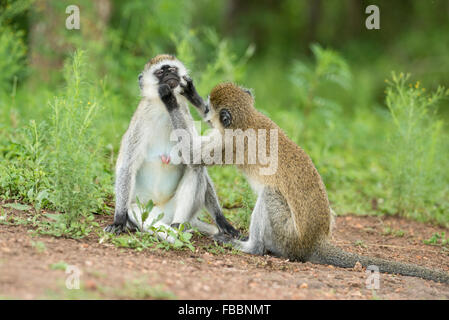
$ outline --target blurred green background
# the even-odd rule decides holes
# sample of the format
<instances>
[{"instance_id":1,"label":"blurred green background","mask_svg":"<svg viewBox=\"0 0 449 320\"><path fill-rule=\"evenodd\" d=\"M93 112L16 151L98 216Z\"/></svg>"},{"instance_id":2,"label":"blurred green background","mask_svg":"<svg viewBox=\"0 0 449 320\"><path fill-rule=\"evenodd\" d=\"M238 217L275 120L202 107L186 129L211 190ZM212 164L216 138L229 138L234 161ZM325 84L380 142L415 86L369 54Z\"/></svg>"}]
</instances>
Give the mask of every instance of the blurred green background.
<instances>
[{"instance_id":1,"label":"blurred green background","mask_svg":"<svg viewBox=\"0 0 449 320\"><path fill-rule=\"evenodd\" d=\"M139 101L137 77L146 62L158 53L173 53L189 68L201 94L205 96L219 82L230 80L254 89L257 108L272 118L287 134L311 156L327 187L332 206L338 214L395 214L449 226L449 133L448 129L449 105L447 88L449 81L449 0L366 1L362 0L253 0L139 1L135 0L19 1L1 1L0 11L0 195L6 201L12 200L33 206L37 215L44 208L66 213L54 233L81 236L90 230L91 213L113 213L113 171L120 140ZM254 198L243 176L232 167L217 167L210 170L226 215L240 228L247 229ZM67 5L80 6L81 30L67 30L65 26ZM380 30L367 30L365 7L375 3L380 9Z\"/></svg>"}]
</instances>

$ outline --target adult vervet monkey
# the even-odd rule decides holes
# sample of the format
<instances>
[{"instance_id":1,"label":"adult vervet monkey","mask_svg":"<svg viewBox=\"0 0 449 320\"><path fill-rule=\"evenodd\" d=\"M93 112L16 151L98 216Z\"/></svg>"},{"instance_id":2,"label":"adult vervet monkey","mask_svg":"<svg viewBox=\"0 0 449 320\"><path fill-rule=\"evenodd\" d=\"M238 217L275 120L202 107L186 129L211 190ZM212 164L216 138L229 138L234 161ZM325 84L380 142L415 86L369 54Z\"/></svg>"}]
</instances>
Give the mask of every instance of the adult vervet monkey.
<instances>
[{"instance_id":1,"label":"adult vervet monkey","mask_svg":"<svg viewBox=\"0 0 449 320\"><path fill-rule=\"evenodd\" d=\"M266 175L266 165L249 162L248 142L245 146L243 162L235 165L244 172L258 196L251 218L249 239L245 241L228 237L222 234L216 236L215 239L222 242L228 242L243 252L261 255L268 253L298 261L332 265L340 267L353 268L358 261L365 267L376 266L380 272L399 274L427 279L449 284L449 275L442 271L432 270L415 265L397 262L345 252L330 243L332 215L325 187L318 172L307 154L284 134L274 122L254 108L254 100L250 92L232 83L224 83L216 86L211 92L208 104L197 98L198 106L205 118L222 138L202 139L205 143L199 147L205 150L217 150L217 146L222 148L221 154L225 156L228 147L225 140L228 131L245 133L248 129L267 132L274 130L278 132L275 142L270 134L260 138L258 134L255 139L263 139L263 150L274 142L278 144L278 169ZM177 129L187 129L187 122L171 88L165 84L160 84L159 93L171 117L173 125ZM198 96L191 80L187 79L187 85L183 85L186 96ZM192 147L187 149L194 154L199 151ZM236 158L235 145L230 148ZM260 148L259 142L256 147Z\"/></svg>"},{"instance_id":2,"label":"adult vervet monkey","mask_svg":"<svg viewBox=\"0 0 449 320\"><path fill-rule=\"evenodd\" d=\"M116 204L113 224L106 227L104 231L119 233L127 228L136 228L146 231L160 214L164 213L163 218L153 226L177 227L179 224L188 222L201 232L212 235L217 233L217 228L198 219L197 214L201 208L205 207L217 225L220 231L236 237L238 233L225 218L220 207L212 182L205 167L201 166L190 167L183 164L172 164L170 156L170 152L174 144L170 139L170 135L173 129L169 115L158 94L158 86L163 83L170 87L179 104L181 112L186 121L186 128L192 134L197 135L188 106L187 100L182 94L181 86L187 76L187 71L183 64L173 56L164 54L156 56L146 64L143 71L139 76L139 82L142 98L127 130L122 139L120 150L116 165L116 177L115 186ZM155 204L146 221L142 222L142 213L136 200L144 204L151 200ZM166 238L166 233L160 233L161 238Z\"/></svg>"}]
</instances>

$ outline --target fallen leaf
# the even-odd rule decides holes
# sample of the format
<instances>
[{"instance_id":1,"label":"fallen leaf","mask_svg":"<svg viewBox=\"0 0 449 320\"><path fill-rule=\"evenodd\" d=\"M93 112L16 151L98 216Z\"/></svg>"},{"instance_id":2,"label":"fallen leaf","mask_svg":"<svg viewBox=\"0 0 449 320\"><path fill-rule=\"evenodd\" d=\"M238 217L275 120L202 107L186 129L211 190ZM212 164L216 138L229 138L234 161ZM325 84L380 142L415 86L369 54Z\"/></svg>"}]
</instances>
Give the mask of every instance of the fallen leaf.
<instances>
[{"instance_id":1,"label":"fallen leaf","mask_svg":"<svg viewBox=\"0 0 449 320\"><path fill-rule=\"evenodd\" d=\"M363 271L363 267L359 261L357 261L353 268L355 271Z\"/></svg>"}]
</instances>

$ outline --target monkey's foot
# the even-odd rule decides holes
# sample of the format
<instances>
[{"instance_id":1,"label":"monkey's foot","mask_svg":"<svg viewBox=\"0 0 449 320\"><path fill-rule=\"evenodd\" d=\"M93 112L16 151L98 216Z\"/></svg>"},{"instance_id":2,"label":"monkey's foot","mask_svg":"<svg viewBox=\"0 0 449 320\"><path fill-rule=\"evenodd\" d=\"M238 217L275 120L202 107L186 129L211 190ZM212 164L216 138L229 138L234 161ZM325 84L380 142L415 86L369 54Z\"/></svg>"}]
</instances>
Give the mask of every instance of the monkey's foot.
<instances>
[{"instance_id":1,"label":"monkey's foot","mask_svg":"<svg viewBox=\"0 0 449 320\"><path fill-rule=\"evenodd\" d=\"M226 234L234 238L239 239L241 236L240 232L234 228L234 227L229 224L221 228L220 229L221 232Z\"/></svg>"},{"instance_id":2,"label":"monkey's foot","mask_svg":"<svg viewBox=\"0 0 449 320\"><path fill-rule=\"evenodd\" d=\"M173 223L169 226L175 229L179 229L180 223Z\"/></svg>"},{"instance_id":3,"label":"monkey's foot","mask_svg":"<svg viewBox=\"0 0 449 320\"><path fill-rule=\"evenodd\" d=\"M220 233L223 233L231 236L238 239L241 236L239 231L234 228L224 217L218 216L216 222L218 227L220 231Z\"/></svg>"},{"instance_id":4,"label":"monkey's foot","mask_svg":"<svg viewBox=\"0 0 449 320\"><path fill-rule=\"evenodd\" d=\"M221 232L217 234L216 233L213 237L213 240L222 244L227 244L232 243L233 238L229 235Z\"/></svg>"},{"instance_id":5,"label":"monkey's foot","mask_svg":"<svg viewBox=\"0 0 449 320\"><path fill-rule=\"evenodd\" d=\"M106 232L113 233L117 235L118 235L125 231L126 229L126 225L120 224L114 224L114 223L104 228L105 233Z\"/></svg>"}]
</instances>

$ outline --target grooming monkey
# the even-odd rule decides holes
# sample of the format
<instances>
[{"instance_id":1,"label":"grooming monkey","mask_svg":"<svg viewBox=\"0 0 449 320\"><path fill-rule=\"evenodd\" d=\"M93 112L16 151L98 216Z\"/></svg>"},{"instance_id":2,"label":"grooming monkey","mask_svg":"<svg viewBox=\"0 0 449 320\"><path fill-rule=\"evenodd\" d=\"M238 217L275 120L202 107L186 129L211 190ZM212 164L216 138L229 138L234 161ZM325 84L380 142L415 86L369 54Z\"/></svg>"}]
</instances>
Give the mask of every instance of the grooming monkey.
<instances>
[{"instance_id":1,"label":"grooming monkey","mask_svg":"<svg viewBox=\"0 0 449 320\"><path fill-rule=\"evenodd\" d=\"M128 228L148 231L154 220L163 212L163 218L152 226L178 227L182 223L188 222L201 232L210 235L217 233L217 228L198 219L197 214L200 209L205 207L212 217L221 232L235 236L239 234L225 218L220 207L212 182L205 167L201 166L189 167L183 164L175 164L171 162L170 153L173 144L170 140L170 135L173 129L169 115L158 94L158 85L165 84L171 89L179 104L179 112L184 116L186 127L192 135L197 134L188 108L187 99L181 95L182 90L180 86L187 75L187 71L183 64L172 55L159 55L148 61L139 77L139 83L142 98L127 130L122 139L120 150L116 165L116 177L115 186L116 204L113 224L106 227L104 231L118 233ZM144 204L152 199L154 206L147 219L142 222L142 213L136 200ZM167 234L160 232L159 236L166 240ZM193 100L196 104L201 102Z\"/></svg>"},{"instance_id":2,"label":"grooming monkey","mask_svg":"<svg viewBox=\"0 0 449 320\"><path fill-rule=\"evenodd\" d=\"M243 252L260 255L267 253L299 261L333 265L338 267L353 268L358 261L365 267L372 265L378 266L380 272L399 274L427 279L449 284L449 276L446 272L431 270L415 265L397 262L345 252L330 243L332 214L325 187L320 176L308 155L284 134L282 130L272 121L254 108L254 100L250 92L231 83L219 84L211 91L207 105L199 98L191 81L187 79L187 84L182 86L186 95L196 97L195 102L206 120L219 131L222 138L226 136L226 129L240 130L254 129L277 130L278 134L278 166L276 172L267 175L261 174L262 165L249 163L244 156L244 164L235 164L247 177L258 197L251 217L249 239L245 241L234 239L222 234L216 235L215 239L222 242L228 242ZM170 114L175 129L186 128L186 122L169 86L161 85L159 91L161 98ZM206 139L200 147L209 150L217 150L209 144L218 144L222 147L226 145L219 139ZM270 144L270 136L266 136L264 143ZM248 153L247 144L244 153ZM191 147L190 152L196 151Z\"/></svg>"}]
</instances>

